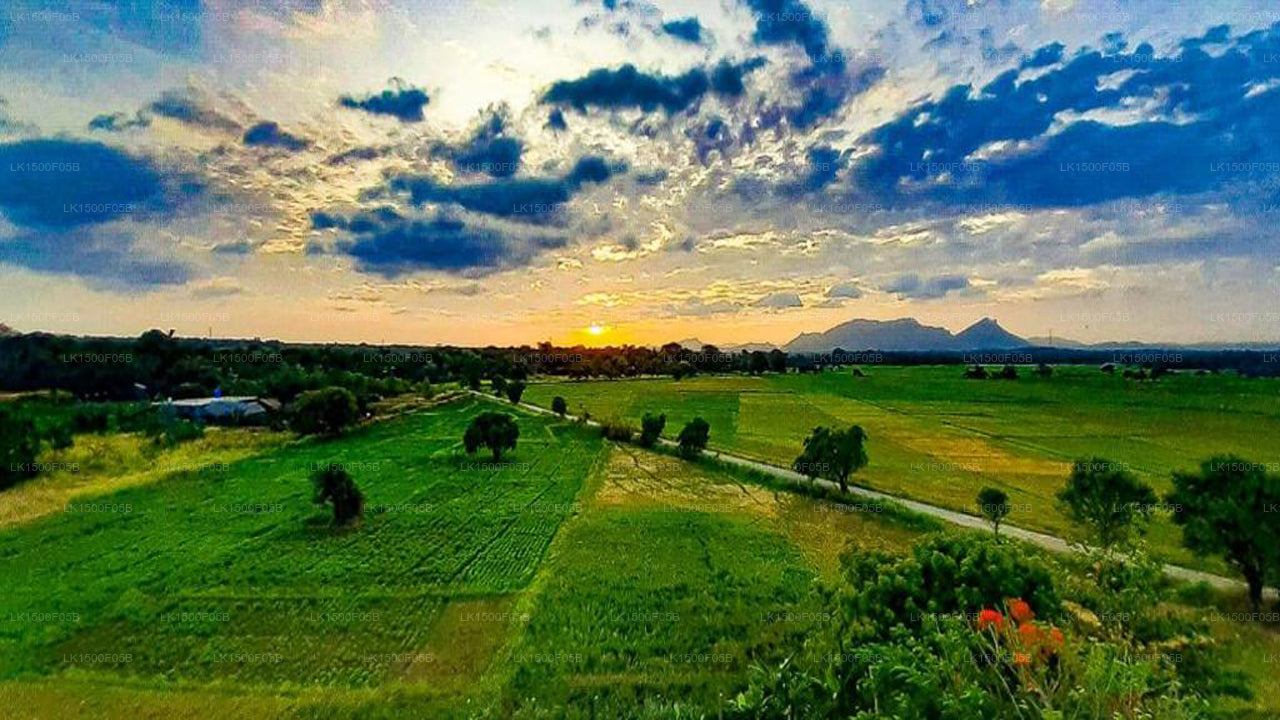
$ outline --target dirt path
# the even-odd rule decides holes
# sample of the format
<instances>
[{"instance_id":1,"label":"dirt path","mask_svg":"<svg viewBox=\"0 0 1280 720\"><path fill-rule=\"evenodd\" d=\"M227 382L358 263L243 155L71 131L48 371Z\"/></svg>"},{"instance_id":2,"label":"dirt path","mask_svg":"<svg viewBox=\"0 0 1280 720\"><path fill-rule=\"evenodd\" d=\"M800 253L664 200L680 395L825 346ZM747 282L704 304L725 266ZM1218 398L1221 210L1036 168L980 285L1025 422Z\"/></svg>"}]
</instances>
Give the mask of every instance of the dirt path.
<instances>
[{"instance_id":1,"label":"dirt path","mask_svg":"<svg viewBox=\"0 0 1280 720\"><path fill-rule=\"evenodd\" d=\"M983 518L893 495L850 483L849 488L858 495L871 499L896 503L915 512L967 528L982 531L991 531L990 525ZM765 473L790 482L808 484L810 479L789 469L717 450L708 450L707 454L722 462ZM1243 590L1247 585L1241 580L1171 564L1164 564L1164 571L1169 577L1190 582L1205 582L1218 589ZM1078 551L1076 547L1062 538L1005 524L1001 524L1004 535L1018 538L1054 552L1063 553ZM536 413L553 415L552 411L523 401L519 407ZM816 480L817 484L839 492L838 484L830 481ZM470 391L475 395L497 403L504 402L490 394ZM1280 596L1276 588L1267 588L1265 594L1270 600ZM661 437L659 441L663 446L676 447L676 442ZM567 420L580 420L576 416L565 414ZM587 425L598 426L597 422L587 419Z\"/></svg>"}]
</instances>

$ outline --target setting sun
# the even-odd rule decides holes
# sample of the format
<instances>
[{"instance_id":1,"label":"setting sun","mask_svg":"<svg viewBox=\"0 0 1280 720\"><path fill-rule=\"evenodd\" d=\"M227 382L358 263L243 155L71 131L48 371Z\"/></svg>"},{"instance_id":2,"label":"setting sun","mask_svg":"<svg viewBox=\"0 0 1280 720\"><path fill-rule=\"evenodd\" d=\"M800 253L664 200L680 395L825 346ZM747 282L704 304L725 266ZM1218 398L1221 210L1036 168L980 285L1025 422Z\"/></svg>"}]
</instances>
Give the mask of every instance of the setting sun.
<instances>
[{"instance_id":1,"label":"setting sun","mask_svg":"<svg viewBox=\"0 0 1280 720\"><path fill-rule=\"evenodd\" d=\"M604 327L598 324L593 324L587 328L588 333L594 336L599 336L605 331Z\"/></svg>"}]
</instances>

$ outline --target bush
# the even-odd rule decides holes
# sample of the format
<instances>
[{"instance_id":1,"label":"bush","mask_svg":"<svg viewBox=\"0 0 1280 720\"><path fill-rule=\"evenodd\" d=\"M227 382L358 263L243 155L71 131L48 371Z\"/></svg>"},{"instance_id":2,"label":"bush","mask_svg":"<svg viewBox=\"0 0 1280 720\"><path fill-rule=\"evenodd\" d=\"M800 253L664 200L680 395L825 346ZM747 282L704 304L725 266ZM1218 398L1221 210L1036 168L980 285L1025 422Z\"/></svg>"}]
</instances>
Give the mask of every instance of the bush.
<instances>
[{"instance_id":1,"label":"bush","mask_svg":"<svg viewBox=\"0 0 1280 720\"><path fill-rule=\"evenodd\" d=\"M172 412L161 410L156 412L152 419L144 429L144 435L150 439L155 447L164 448L171 448L185 442L202 438L204 434L204 427L199 423L175 417Z\"/></svg>"},{"instance_id":2,"label":"bush","mask_svg":"<svg viewBox=\"0 0 1280 720\"><path fill-rule=\"evenodd\" d=\"M515 448L519 433L519 428L513 417L505 413L485 412L474 418L464 434L464 446L468 454L472 454L482 447L486 447L491 450L494 462L499 462L502 450Z\"/></svg>"},{"instance_id":3,"label":"bush","mask_svg":"<svg viewBox=\"0 0 1280 720\"><path fill-rule=\"evenodd\" d=\"M709 440L709 424L700 417L696 417L687 423L678 436L679 450L680 455L687 459L693 459L700 455L707 445Z\"/></svg>"},{"instance_id":4,"label":"bush","mask_svg":"<svg viewBox=\"0 0 1280 720\"><path fill-rule=\"evenodd\" d=\"M642 417L641 424L641 432L639 444L644 447L653 447L656 443L665 427L666 419L665 414L660 414L656 416L647 413Z\"/></svg>"},{"instance_id":5,"label":"bush","mask_svg":"<svg viewBox=\"0 0 1280 720\"><path fill-rule=\"evenodd\" d=\"M40 451L41 441L34 421L29 418L21 417L4 408L0 408L0 490L6 489L37 474L35 462Z\"/></svg>"},{"instance_id":6,"label":"bush","mask_svg":"<svg viewBox=\"0 0 1280 720\"><path fill-rule=\"evenodd\" d=\"M506 387L506 393L509 400L512 404L518 404L527 386L524 382L516 380L510 383Z\"/></svg>"},{"instance_id":7,"label":"bush","mask_svg":"<svg viewBox=\"0 0 1280 720\"><path fill-rule=\"evenodd\" d=\"M355 397L348 389L332 386L321 389L304 392L299 396L294 405L292 415L292 427L298 432L304 435L314 435L337 436L358 420L358 410Z\"/></svg>"},{"instance_id":8,"label":"bush","mask_svg":"<svg viewBox=\"0 0 1280 720\"><path fill-rule=\"evenodd\" d=\"M312 500L318 505L331 504L333 509L333 521L335 525L347 525L359 518L363 510L363 496L350 475L338 465L330 465L315 472L312 477L315 492Z\"/></svg>"},{"instance_id":9,"label":"bush","mask_svg":"<svg viewBox=\"0 0 1280 720\"><path fill-rule=\"evenodd\" d=\"M995 379L1014 380L1019 379L1019 374L1016 367L1010 364L1006 364L994 377Z\"/></svg>"},{"instance_id":10,"label":"bush","mask_svg":"<svg viewBox=\"0 0 1280 720\"><path fill-rule=\"evenodd\" d=\"M553 412L563 418L567 412L567 403L563 397L559 396L555 396L552 401L551 407Z\"/></svg>"},{"instance_id":11,"label":"bush","mask_svg":"<svg viewBox=\"0 0 1280 720\"><path fill-rule=\"evenodd\" d=\"M601 434L603 438L621 442L630 442L635 432L634 427L629 424L625 421L619 418L614 417L600 421Z\"/></svg>"},{"instance_id":12,"label":"bush","mask_svg":"<svg viewBox=\"0 0 1280 720\"><path fill-rule=\"evenodd\" d=\"M988 372L982 365L975 365L966 370L964 377L967 379L988 379Z\"/></svg>"}]
</instances>

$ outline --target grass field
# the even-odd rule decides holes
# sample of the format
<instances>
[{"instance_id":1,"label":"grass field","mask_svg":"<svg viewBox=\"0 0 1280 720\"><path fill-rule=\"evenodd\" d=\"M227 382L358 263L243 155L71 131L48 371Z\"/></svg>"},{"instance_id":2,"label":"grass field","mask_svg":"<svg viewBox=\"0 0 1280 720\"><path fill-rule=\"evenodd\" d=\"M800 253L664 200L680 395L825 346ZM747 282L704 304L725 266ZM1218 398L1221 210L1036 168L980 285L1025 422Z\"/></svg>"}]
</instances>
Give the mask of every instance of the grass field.
<instances>
[{"instance_id":1,"label":"grass field","mask_svg":"<svg viewBox=\"0 0 1280 720\"><path fill-rule=\"evenodd\" d=\"M753 664L774 662L814 633L835 632L817 590L834 582L844 551L906 553L924 530L863 503L814 498L761 485L747 475L602 440L574 423L515 410L522 430L518 448L494 468L461 453L460 436L472 416L507 405L468 399L376 423L327 443L241 437L243 456L218 473L174 472L117 488L106 471L72 507L0 527L0 554L8 573L0 611L0 703L20 718L139 718L713 717L745 683ZM310 500L310 469L331 462L345 463L367 496L362 525L338 531ZM1277 648L1273 632L1248 629L1239 664L1259 680L1271 669L1256 659ZM224 449L183 446L193 459ZM1250 709L1273 707L1277 699L1266 694ZM128 446L128 435L103 439Z\"/></svg>"},{"instance_id":2,"label":"grass field","mask_svg":"<svg viewBox=\"0 0 1280 720\"><path fill-rule=\"evenodd\" d=\"M699 377L677 381L663 379L607 382L550 382L533 384L524 395L528 401L548 408L554 395L566 397L570 412L637 420L646 412L667 414L668 435L674 436L686 421L699 414L711 424L711 446L787 466L799 452L804 438L814 426L860 424L868 431L870 464L852 479L855 483L973 514L976 493L984 484L1005 489L1013 505L1009 523L1066 537L1078 537L1053 500L1075 459L1097 455L1125 465L1159 492L1166 490L1173 470L1190 470L1214 453L1234 452L1256 462L1280 463L1280 381L1180 374L1146 384L1100 373L1096 368L1062 367L1046 380L1025 372L1019 381L965 380L959 367L871 367L861 379L847 370L816 375L769 375L762 377ZM1151 527L1150 540L1161 557L1174 562L1224 572L1222 564L1183 551L1176 528L1162 517Z\"/></svg>"}]
</instances>

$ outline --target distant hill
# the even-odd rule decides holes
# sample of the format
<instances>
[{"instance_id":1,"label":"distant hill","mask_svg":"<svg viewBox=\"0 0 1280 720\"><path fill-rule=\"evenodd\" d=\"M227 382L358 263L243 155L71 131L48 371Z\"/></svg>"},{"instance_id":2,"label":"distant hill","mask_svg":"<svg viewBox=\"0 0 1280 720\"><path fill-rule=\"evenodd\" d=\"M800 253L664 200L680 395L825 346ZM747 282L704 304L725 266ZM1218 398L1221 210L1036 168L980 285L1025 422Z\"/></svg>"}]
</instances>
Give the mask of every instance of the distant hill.
<instances>
[{"instance_id":1,"label":"distant hill","mask_svg":"<svg viewBox=\"0 0 1280 720\"><path fill-rule=\"evenodd\" d=\"M696 352L701 351L705 345L714 345L720 352L735 353L743 351L750 352L769 352L779 347L770 343L729 343L725 344L705 343L695 338L689 338L678 342L684 349Z\"/></svg>"},{"instance_id":2,"label":"distant hill","mask_svg":"<svg viewBox=\"0 0 1280 720\"><path fill-rule=\"evenodd\" d=\"M20 333L3 323L0 323L0 337L4 337L13 336L19 335Z\"/></svg>"},{"instance_id":3,"label":"distant hill","mask_svg":"<svg viewBox=\"0 0 1280 720\"><path fill-rule=\"evenodd\" d=\"M888 321L858 319L847 322L820 333L802 334L783 347L788 353L824 353L839 348L846 350L934 351L1004 350L1031 347L1031 343L1007 331L994 319L985 318L955 335L945 328L923 325L912 317Z\"/></svg>"}]
</instances>

